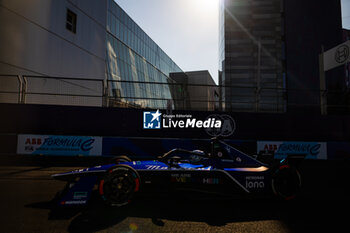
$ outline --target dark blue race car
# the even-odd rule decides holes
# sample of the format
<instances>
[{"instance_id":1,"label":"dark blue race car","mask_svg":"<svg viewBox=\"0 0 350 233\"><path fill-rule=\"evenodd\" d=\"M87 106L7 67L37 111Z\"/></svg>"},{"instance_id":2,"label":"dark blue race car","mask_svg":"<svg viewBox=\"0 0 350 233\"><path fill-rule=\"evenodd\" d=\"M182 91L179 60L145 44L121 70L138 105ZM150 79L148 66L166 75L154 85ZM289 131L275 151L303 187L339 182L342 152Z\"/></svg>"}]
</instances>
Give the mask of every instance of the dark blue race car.
<instances>
[{"instance_id":1,"label":"dark blue race car","mask_svg":"<svg viewBox=\"0 0 350 233\"><path fill-rule=\"evenodd\" d=\"M261 162L258 158L249 156L215 137L211 142L211 150L207 153L198 150L192 151L181 149L174 149L161 156L156 160L146 161L132 161L126 156L117 156L111 164L109 164L52 175L56 179L66 181L67 185L60 195L59 200L59 205L80 205L88 203L93 191L97 191L99 195L108 205L119 206L127 204L136 193L165 191L194 191L232 195L274 195L287 200L295 197L301 186L300 175L290 157L274 163L268 164Z\"/></svg>"}]
</instances>

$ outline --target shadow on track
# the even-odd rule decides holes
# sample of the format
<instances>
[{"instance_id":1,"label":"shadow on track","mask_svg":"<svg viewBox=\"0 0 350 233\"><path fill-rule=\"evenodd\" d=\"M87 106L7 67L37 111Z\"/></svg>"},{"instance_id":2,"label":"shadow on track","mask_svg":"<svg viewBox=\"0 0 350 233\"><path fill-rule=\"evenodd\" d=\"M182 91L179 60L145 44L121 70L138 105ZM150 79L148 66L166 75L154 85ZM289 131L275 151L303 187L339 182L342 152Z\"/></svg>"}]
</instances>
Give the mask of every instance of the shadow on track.
<instances>
[{"instance_id":1,"label":"shadow on track","mask_svg":"<svg viewBox=\"0 0 350 233\"><path fill-rule=\"evenodd\" d=\"M348 212L350 208L348 199L350 192L348 183L349 177L348 172L350 167L349 163L335 164L328 162L314 167L310 166L302 171L302 175L304 183L303 192L299 198L288 202L272 199L249 199L227 198L198 195L197 193L176 194L160 194L137 196L129 205L118 208L107 207L95 194L87 206L79 208L58 208L55 201L31 204L25 207L33 208L50 209L48 220L64 219L70 222L67 231L74 233L81 232L95 232L106 229L119 224L129 217L140 218L155 226L167 228L167 220L179 222L179 228L182 222L198 222L205 223L211 226L225 226L232 223L257 222L267 220L275 220L283 224L287 232L344 232L348 227Z\"/></svg>"},{"instance_id":2,"label":"shadow on track","mask_svg":"<svg viewBox=\"0 0 350 233\"><path fill-rule=\"evenodd\" d=\"M279 221L285 225L289 232L340 232L343 226L346 222L346 218L342 211L347 211L346 204L341 201L308 199L304 198L288 202L271 199L242 199L202 197L190 196L170 196L141 196L136 198L129 205L117 208L104 205L98 198L94 197L88 206L77 208L59 208L52 202L32 204L26 207L37 208L50 209L49 220L60 219L70 220L68 231L73 233L82 232L96 232L116 225L129 217L145 218L152 220L153 224L161 227L166 224L164 220L199 222L204 222L211 226L224 226L229 223L245 222L269 220L275 220Z\"/></svg>"}]
</instances>

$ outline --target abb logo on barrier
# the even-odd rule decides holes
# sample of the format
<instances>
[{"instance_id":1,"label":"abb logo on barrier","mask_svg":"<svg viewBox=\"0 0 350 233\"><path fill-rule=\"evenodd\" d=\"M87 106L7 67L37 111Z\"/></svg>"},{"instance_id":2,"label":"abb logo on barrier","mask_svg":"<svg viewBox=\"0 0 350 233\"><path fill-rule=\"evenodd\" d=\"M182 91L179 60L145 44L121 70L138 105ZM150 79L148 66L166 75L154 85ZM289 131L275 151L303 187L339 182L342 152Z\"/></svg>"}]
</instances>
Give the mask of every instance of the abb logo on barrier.
<instances>
[{"instance_id":1,"label":"abb logo on barrier","mask_svg":"<svg viewBox=\"0 0 350 233\"><path fill-rule=\"evenodd\" d=\"M25 139L24 149L26 153L27 152L31 153L33 152L39 147L42 145L43 141L43 139L41 138L33 137L29 137Z\"/></svg>"},{"instance_id":2,"label":"abb logo on barrier","mask_svg":"<svg viewBox=\"0 0 350 233\"><path fill-rule=\"evenodd\" d=\"M40 138L26 138L25 143L25 145L41 145L42 143L42 139Z\"/></svg>"},{"instance_id":3,"label":"abb logo on barrier","mask_svg":"<svg viewBox=\"0 0 350 233\"><path fill-rule=\"evenodd\" d=\"M276 152L278 148L278 145L274 144L265 144L264 149L264 151L272 151Z\"/></svg>"}]
</instances>

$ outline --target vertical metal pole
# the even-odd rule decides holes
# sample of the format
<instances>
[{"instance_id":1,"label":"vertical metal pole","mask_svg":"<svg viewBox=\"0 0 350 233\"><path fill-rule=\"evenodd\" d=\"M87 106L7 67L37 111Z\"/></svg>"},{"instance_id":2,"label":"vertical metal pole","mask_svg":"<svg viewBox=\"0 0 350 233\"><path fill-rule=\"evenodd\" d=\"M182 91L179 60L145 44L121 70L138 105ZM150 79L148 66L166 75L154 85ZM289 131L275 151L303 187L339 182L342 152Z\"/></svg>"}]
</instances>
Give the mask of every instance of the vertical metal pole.
<instances>
[{"instance_id":1,"label":"vertical metal pole","mask_svg":"<svg viewBox=\"0 0 350 233\"><path fill-rule=\"evenodd\" d=\"M183 110L187 110L186 107L187 107L186 104L186 97L185 88L185 84L183 84L185 83L181 84L182 89L181 92L182 90L183 102Z\"/></svg>"},{"instance_id":2,"label":"vertical metal pole","mask_svg":"<svg viewBox=\"0 0 350 233\"><path fill-rule=\"evenodd\" d=\"M257 81L256 98L256 112L260 111L259 110L260 95L261 81L261 38L259 38L258 43L258 56L257 73Z\"/></svg>"},{"instance_id":3,"label":"vertical metal pole","mask_svg":"<svg viewBox=\"0 0 350 233\"><path fill-rule=\"evenodd\" d=\"M324 49L323 44L321 48L321 53L319 56L319 65L320 83L320 100L321 114L323 115L327 115L327 105L326 86L325 78L324 63Z\"/></svg>"},{"instance_id":4,"label":"vertical metal pole","mask_svg":"<svg viewBox=\"0 0 350 233\"><path fill-rule=\"evenodd\" d=\"M22 103L22 98L23 84L21 75L17 75L19 87L18 85L18 99L17 101L19 104Z\"/></svg>"},{"instance_id":5,"label":"vertical metal pole","mask_svg":"<svg viewBox=\"0 0 350 233\"><path fill-rule=\"evenodd\" d=\"M103 103L103 107L109 107L109 90L108 92L109 88L109 85L108 78L105 78L102 82L103 90L104 94L103 92L103 99L104 99ZM108 77L108 73L106 76Z\"/></svg>"},{"instance_id":6,"label":"vertical metal pole","mask_svg":"<svg viewBox=\"0 0 350 233\"><path fill-rule=\"evenodd\" d=\"M27 78L24 76L22 76L23 80L22 96L22 103L24 104L26 103L26 99L27 85Z\"/></svg>"}]
</instances>

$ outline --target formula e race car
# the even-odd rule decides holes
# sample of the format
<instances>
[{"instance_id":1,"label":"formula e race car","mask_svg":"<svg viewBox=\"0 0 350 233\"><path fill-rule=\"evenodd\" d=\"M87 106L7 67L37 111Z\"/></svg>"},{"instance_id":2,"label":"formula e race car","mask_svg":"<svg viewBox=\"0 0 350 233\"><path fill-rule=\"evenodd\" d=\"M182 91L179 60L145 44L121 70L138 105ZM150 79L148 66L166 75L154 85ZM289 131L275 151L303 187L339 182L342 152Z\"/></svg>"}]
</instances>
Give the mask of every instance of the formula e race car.
<instances>
[{"instance_id":1,"label":"formula e race car","mask_svg":"<svg viewBox=\"0 0 350 233\"><path fill-rule=\"evenodd\" d=\"M301 186L301 178L296 166L291 163L291 159L287 158L268 165L262 162L258 158L250 156L238 150L221 140L215 138L211 140L210 152L206 153L198 150L192 151L181 149L174 149L151 161L132 161L126 156L117 156L111 164L109 164L52 175L54 179L67 181L66 186L59 196L59 205L80 205L88 203L92 192L97 193L109 206L121 206L129 203L135 194L153 191L184 191L188 190L229 195L275 195L280 198L288 200L295 197Z\"/></svg>"}]
</instances>

